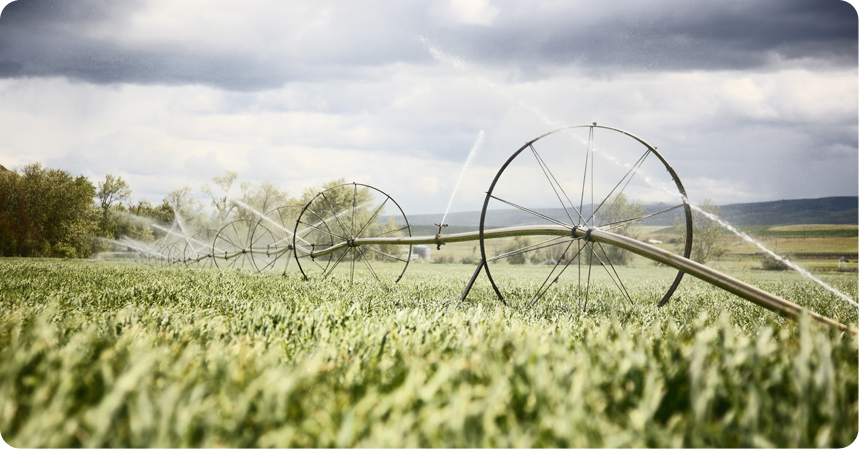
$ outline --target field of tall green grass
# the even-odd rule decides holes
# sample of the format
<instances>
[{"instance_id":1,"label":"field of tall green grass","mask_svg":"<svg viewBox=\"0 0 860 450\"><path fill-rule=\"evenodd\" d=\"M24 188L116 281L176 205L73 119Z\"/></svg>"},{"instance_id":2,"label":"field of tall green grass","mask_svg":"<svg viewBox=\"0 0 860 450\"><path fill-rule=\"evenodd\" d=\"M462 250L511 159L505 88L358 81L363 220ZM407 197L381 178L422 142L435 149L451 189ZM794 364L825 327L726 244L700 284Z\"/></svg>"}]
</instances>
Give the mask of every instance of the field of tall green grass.
<instances>
[{"instance_id":1,"label":"field of tall green grass","mask_svg":"<svg viewBox=\"0 0 860 450\"><path fill-rule=\"evenodd\" d=\"M361 278L351 285L346 277L305 283L300 277L85 261L0 259L0 436L15 447L355 447L844 447L855 441L858 431L858 336L827 330L805 319L795 323L687 276L668 306L657 309L648 267L627 270L632 304L610 289L595 289L586 309L563 296L549 297L530 307L515 294L538 281L528 267L498 266L493 274L505 283L509 306L499 304L487 282L481 280L461 305L457 300L474 266L415 264L397 286L383 286ZM857 327L857 309L795 274L749 271L731 274L819 313ZM831 274L823 279L856 300L857 274Z\"/></svg>"}]
</instances>

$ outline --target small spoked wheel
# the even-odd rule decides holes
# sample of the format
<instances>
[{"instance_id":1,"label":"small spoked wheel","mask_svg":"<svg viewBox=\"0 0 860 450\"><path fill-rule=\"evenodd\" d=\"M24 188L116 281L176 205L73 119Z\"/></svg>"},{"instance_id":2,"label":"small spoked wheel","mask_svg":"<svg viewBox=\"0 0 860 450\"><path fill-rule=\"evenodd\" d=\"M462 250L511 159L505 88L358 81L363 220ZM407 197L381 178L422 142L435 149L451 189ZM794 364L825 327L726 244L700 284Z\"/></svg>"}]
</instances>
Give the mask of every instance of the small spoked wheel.
<instances>
[{"instance_id":1,"label":"small spoked wheel","mask_svg":"<svg viewBox=\"0 0 860 450\"><path fill-rule=\"evenodd\" d=\"M214 230L206 229L186 239L182 258L185 264L190 267L210 268L215 264L211 255L212 249L212 243L216 233Z\"/></svg>"},{"instance_id":2,"label":"small spoked wheel","mask_svg":"<svg viewBox=\"0 0 860 450\"><path fill-rule=\"evenodd\" d=\"M392 243L383 244L367 242L375 238L411 237L411 231L407 218L400 206L387 194L372 186L356 183L346 183L329 188L314 196L301 211L292 236L297 266L306 279L316 278L345 277L351 282L361 278L367 278L384 284L395 283L400 280L408 265L412 255L411 245Z\"/></svg>"},{"instance_id":3,"label":"small spoked wheel","mask_svg":"<svg viewBox=\"0 0 860 450\"><path fill-rule=\"evenodd\" d=\"M587 239L587 230L598 229L639 239L688 258L692 247L692 215L685 191L675 172L652 145L627 132L595 124L561 129L536 138L519 148L499 170L486 195L480 221L480 247L486 273L500 301L516 298L532 305L539 301L574 300L585 309L591 300L611 297L629 303L641 295L665 305L680 282L684 273L674 269L656 266L653 262L622 249ZM565 227L571 231L569 235L519 236L485 240L493 228L528 225ZM527 288L506 288L505 265L521 266L535 281Z\"/></svg>"},{"instance_id":4,"label":"small spoked wheel","mask_svg":"<svg viewBox=\"0 0 860 450\"><path fill-rule=\"evenodd\" d=\"M177 242L170 242L172 243L167 243L160 246L157 251L158 259L158 265L161 267L169 267L177 263L178 257Z\"/></svg>"},{"instance_id":5,"label":"small spoked wheel","mask_svg":"<svg viewBox=\"0 0 860 450\"><path fill-rule=\"evenodd\" d=\"M217 233L213 241L211 254L216 266L221 269L233 269L258 271L258 267L266 263L255 261L255 258L266 259L266 243L275 241L272 234L266 227L257 224L256 220L239 219L227 224Z\"/></svg>"},{"instance_id":6,"label":"small spoked wheel","mask_svg":"<svg viewBox=\"0 0 860 450\"><path fill-rule=\"evenodd\" d=\"M283 273L291 269L290 264L294 260L293 253L292 238L296 221L301 210L301 206L288 206L275 208L261 217L252 231L250 239L255 245L257 251L252 260L258 271L272 271Z\"/></svg>"}]
</instances>

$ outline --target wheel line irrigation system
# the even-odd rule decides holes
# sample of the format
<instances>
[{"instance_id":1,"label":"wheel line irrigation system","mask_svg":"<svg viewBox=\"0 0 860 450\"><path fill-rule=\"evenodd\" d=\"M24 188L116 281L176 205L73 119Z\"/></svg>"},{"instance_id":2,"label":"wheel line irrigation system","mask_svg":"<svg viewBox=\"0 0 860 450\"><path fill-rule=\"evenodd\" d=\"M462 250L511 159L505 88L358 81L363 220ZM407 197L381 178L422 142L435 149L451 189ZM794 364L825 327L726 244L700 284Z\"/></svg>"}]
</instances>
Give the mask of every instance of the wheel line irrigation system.
<instances>
[{"instance_id":1,"label":"wheel line irrigation system","mask_svg":"<svg viewBox=\"0 0 860 450\"><path fill-rule=\"evenodd\" d=\"M529 255L532 259L551 255L543 270L549 273L532 294L530 304L540 300L564 276L577 286L575 295L587 304L592 282L592 265L611 281L627 300L631 299L617 267L622 258L618 252L630 252L678 271L665 277L659 306L665 305L686 273L790 319L798 319L803 313L819 323L856 334L857 330L689 259L693 233L692 208L679 177L655 147L624 130L595 124L568 127L539 136L523 145L502 165L486 194L478 231L443 234L444 223L439 223L436 236L412 236L412 229L401 207L386 193L370 185L349 182L317 193L305 206L283 206L264 214L245 206L259 216L259 220L242 219L227 224L219 231L190 236L167 229L168 234L181 235L178 241L156 248L127 240L118 241L146 259L164 264L214 265L220 268L285 269L293 261L305 279L329 277L338 267L353 280L356 272L363 272L381 282L399 282L413 256L414 246L478 241L482 258L459 299L463 301L482 271L487 276L499 300L507 304L500 288L504 278L494 277L490 262ZM684 241L674 252L624 235L623 230L656 216L673 217ZM648 195L670 199L663 209L647 213L636 207L616 207L637 189ZM500 211L527 216L538 223L498 227ZM629 153L627 160L614 154L612 145L605 148L595 143L595 129ZM500 252L490 244L500 238L524 239L517 247ZM561 215L529 204L544 195ZM611 180L598 178L600 169L607 171ZM536 194L527 188L539 184L542 190ZM560 176L570 176L571 182L559 181ZM567 195L572 186L579 195ZM385 262L389 268L382 271L379 262ZM857 304L825 284L852 304ZM386 213L386 207L396 210L394 214ZM534 236L544 240L532 244Z\"/></svg>"}]
</instances>

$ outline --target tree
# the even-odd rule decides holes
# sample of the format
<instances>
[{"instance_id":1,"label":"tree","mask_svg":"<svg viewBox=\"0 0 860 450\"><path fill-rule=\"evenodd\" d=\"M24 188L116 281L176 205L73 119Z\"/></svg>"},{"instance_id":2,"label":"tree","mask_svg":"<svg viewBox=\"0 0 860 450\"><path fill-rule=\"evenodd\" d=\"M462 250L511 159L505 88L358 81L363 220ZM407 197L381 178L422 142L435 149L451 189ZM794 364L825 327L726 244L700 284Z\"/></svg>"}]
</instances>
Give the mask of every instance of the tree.
<instances>
[{"instance_id":1,"label":"tree","mask_svg":"<svg viewBox=\"0 0 860 450\"><path fill-rule=\"evenodd\" d=\"M624 193L619 193L597 211L597 217L604 226L613 223L611 232L636 239L640 236L641 226L638 221L623 223L623 221L640 217L644 215L645 209L640 201L630 201ZM632 258L632 253L610 245L602 245L594 249L601 260L608 258L611 263L615 265L629 263ZM591 254L585 256L590 260Z\"/></svg>"},{"instance_id":2,"label":"tree","mask_svg":"<svg viewBox=\"0 0 860 450\"><path fill-rule=\"evenodd\" d=\"M348 227L345 221L337 219L347 211L351 212L355 204L355 222L361 224L367 223L375 211L370 209L375 198L369 188L345 183L345 179L341 178L323 184L321 189L304 189L300 204L308 204L312 199L314 203L310 205L310 210L328 223L330 227L336 228L335 232L341 235L348 235L352 232L342 227ZM377 217L384 217L385 213L384 208L377 213ZM318 195L323 191L324 195ZM349 221L353 220L351 215Z\"/></svg>"},{"instance_id":3,"label":"tree","mask_svg":"<svg viewBox=\"0 0 860 450\"><path fill-rule=\"evenodd\" d=\"M241 183L242 198L241 200L244 205L240 205L239 211L237 215L240 219L259 220L260 216L256 213L265 214L275 208L291 203L296 203L288 197L287 191L280 189L269 181L264 181L255 186L249 182L245 182ZM248 211L248 207L251 208L257 212Z\"/></svg>"},{"instance_id":4,"label":"tree","mask_svg":"<svg viewBox=\"0 0 860 450\"><path fill-rule=\"evenodd\" d=\"M221 223L226 222L231 212L236 206L229 201L229 191L236 180L238 176L238 172L234 171L226 171L226 175L213 177L213 182L220 190L221 194L217 193L207 182L201 187L202 192L210 196L212 204L215 208L215 217L212 217L216 223Z\"/></svg>"},{"instance_id":5,"label":"tree","mask_svg":"<svg viewBox=\"0 0 860 450\"><path fill-rule=\"evenodd\" d=\"M96 196L100 213L100 219L99 226L103 237L115 238L117 234L117 223L113 209L119 206L122 210L122 202L127 201L131 194L131 189L125 181L120 177L115 177L111 174L107 174L104 182L99 182Z\"/></svg>"},{"instance_id":6,"label":"tree","mask_svg":"<svg viewBox=\"0 0 860 450\"><path fill-rule=\"evenodd\" d=\"M526 236L516 236L511 239L503 249L503 253L515 252L520 249L527 247L532 244L531 239ZM516 253L506 258L506 260L509 264L518 265L525 264L528 260L529 252L519 252L521 253Z\"/></svg>"},{"instance_id":7,"label":"tree","mask_svg":"<svg viewBox=\"0 0 860 450\"><path fill-rule=\"evenodd\" d=\"M174 219L174 214L172 208L165 197L162 203L158 207L154 207L148 200L140 200L135 204L128 204L128 211L135 216L144 217L152 219L162 223L171 223Z\"/></svg>"},{"instance_id":8,"label":"tree","mask_svg":"<svg viewBox=\"0 0 860 450\"><path fill-rule=\"evenodd\" d=\"M719 238L722 234L722 229L718 222L708 216L719 217L719 206L715 204L710 199L706 199L701 203L697 204L693 212L693 241L690 258L695 261L703 264L712 259L717 258L726 252L719 246ZM675 228L679 230L683 233L683 225L681 217L676 217L675 224ZM684 242L678 243L683 246Z\"/></svg>"},{"instance_id":9,"label":"tree","mask_svg":"<svg viewBox=\"0 0 860 450\"><path fill-rule=\"evenodd\" d=\"M21 186L20 176L15 172L4 170L0 172L0 255L11 256L19 254L19 244L27 230L27 225L30 221L28 215L28 202Z\"/></svg>"},{"instance_id":10,"label":"tree","mask_svg":"<svg viewBox=\"0 0 860 450\"><path fill-rule=\"evenodd\" d=\"M184 187L170 191L165 197L163 202L174 214L173 220L177 220L176 216L185 223L194 223L200 221L200 204L193 198L191 188L185 185Z\"/></svg>"},{"instance_id":11,"label":"tree","mask_svg":"<svg viewBox=\"0 0 860 450\"><path fill-rule=\"evenodd\" d=\"M84 257L92 253L92 238L97 230L97 213L92 201L97 189L83 176L74 177L66 171L44 168L37 162L24 167L20 175L7 172L0 173L0 231L0 252L5 256L45 256Z\"/></svg>"}]
</instances>

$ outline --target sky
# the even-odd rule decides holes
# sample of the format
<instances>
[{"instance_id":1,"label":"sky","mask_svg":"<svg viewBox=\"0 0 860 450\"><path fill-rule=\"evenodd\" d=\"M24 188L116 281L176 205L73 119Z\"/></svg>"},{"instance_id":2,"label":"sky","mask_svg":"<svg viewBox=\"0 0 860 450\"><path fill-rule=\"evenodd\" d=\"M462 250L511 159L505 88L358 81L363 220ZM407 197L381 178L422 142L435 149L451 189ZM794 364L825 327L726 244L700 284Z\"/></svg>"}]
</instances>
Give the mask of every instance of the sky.
<instances>
[{"instance_id":1,"label":"sky","mask_svg":"<svg viewBox=\"0 0 860 450\"><path fill-rule=\"evenodd\" d=\"M0 164L14 170L34 162L88 177L95 185L109 173L127 180L133 197L157 203L170 191L188 185L202 202L201 186L229 170L250 182L271 181L293 195L335 179L371 184L391 195L408 215L444 212L471 149L478 147L452 203L452 211L479 210L490 182L506 159L527 141L561 127L595 122L629 131L657 147L679 175L691 200L724 204L858 194L858 14L853 5L839 0L634 0L568 1L526 0L315 1L21 0L0 2L0 91Z\"/></svg>"}]
</instances>

